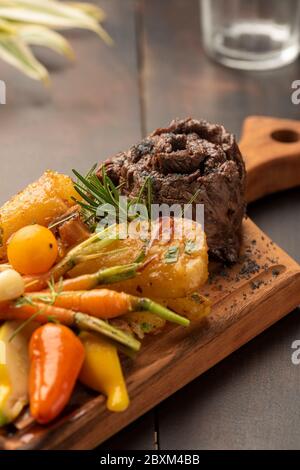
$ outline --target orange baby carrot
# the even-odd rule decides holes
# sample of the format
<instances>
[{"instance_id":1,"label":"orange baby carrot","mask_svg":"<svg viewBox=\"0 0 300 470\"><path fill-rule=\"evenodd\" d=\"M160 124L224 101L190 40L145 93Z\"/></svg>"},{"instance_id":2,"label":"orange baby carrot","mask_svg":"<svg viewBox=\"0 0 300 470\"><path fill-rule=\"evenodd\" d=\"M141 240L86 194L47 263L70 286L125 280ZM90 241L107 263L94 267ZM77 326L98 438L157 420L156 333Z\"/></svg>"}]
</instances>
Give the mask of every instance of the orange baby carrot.
<instances>
[{"instance_id":1,"label":"orange baby carrot","mask_svg":"<svg viewBox=\"0 0 300 470\"><path fill-rule=\"evenodd\" d=\"M18 306L14 305L14 303L6 304L6 306L1 305L0 316L0 320L21 320L25 321L33 317L38 323L44 323L48 322L50 318L66 325L70 325L74 324L74 311L65 309L43 303L37 302L33 304L26 304Z\"/></svg>"},{"instance_id":2,"label":"orange baby carrot","mask_svg":"<svg viewBox=\"0 0 300 470\"><path fill-rule=\"evenodd\" d=\"M29 346L30 365L29 384L30 410L32 416L41 424L45 424L57 417L69 401L72 392L84 360L84 348L81 342L78 338L70 329L63 325L49 323L36 329L31 338Z\"/></svg>"},{"instance_id":3,"label":"orange baby carrot","mask_svg":"<svg viewBox=\"0 0 300 470\"><path fill-rule=\"evenodd\" d=\"M135 351L138 351L140 347L140 342L130 335L102 320L80 312L76 312L66 309L40 302L29 303L17 306L16 303L10 302L1 305L0 312L0 320L21 320L25 323L34 319L36 321L40 323L46 323L50 321L50 319L69 326L76 326L83 330L90 330L101 334Z\"/></svg>"},{"instance_id":4,"label":"orange baby carrot","mask_svg":"<svg viewBox=\"0 0 300 470\"><path fill-rule=\"evenodd\" d=\"M86 313L95 317L105 319L114 318L122 315L132 310L132 298L127 294L121 293L106 289L96 289L98 290L82 291L72 291L60 292L53 301L54 306ZM31 300L41 300L50 301L50 295L48 296L42 293L29 295Z\"/></svg>"},{"instance_id":5,"label":"orange baby carrot","mask_svg":"<svg viewBox=\"0 0 300 470\"><path fill-rule=\"evenodd\" d=\"M132 263L126 265L116 266L100 270L95 273L82 275L74 278L68 279L58 283L57 288L60 290L89 290L105 284L111 284L135 277L143 268L145 266L140 263ZM25 277L25 288L26 292L35 292L45 289L51 280L58 281L59 277L56 273L55 277L49 272L40 276ZM61 270L59 274L63 275L64 274Z\"/></svg>"},{"instance_id":6,"label":"orange baby carrot","mask_svg":"<svg viewBox=\"0 0 300 470\"><path fill-rule=\"evenodd\" d=\"M168 321L179 324L183 326L189 326L190 323L188 319L179 315L149 299L132 296L123 292L118 292L107 289L96 289L88 291L60 291L54 294L45 292L28 294L27 297L31 302L43 302L48 303L53 302L53 305L88 314L99 319L105 319L114 318L125 314L131 311L140 311L144 310L152 312Z\"/></svg>"}]
</instances>

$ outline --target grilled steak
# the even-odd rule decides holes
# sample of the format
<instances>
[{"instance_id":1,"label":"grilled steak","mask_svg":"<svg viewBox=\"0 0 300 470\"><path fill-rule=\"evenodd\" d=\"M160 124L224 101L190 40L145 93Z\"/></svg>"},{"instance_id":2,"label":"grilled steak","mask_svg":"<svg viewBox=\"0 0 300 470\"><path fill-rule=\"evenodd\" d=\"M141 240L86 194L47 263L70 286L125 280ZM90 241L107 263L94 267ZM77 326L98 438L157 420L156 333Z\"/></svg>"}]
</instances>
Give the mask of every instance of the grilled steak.
<instances>
[{"instance_id":1,"label":"grilled steak","mask_svg":"<svg viewBox=\"0 0 300 470\"><path fill-rule=\"evenodd\" d=\"M134 197L138 195L147 177L151 176L152 196L152 202L159 204L165 203L170 204L187 203L196 195L194 203L204 204L205 228L210 254L217 259L228 262L235 262L238 258L240 229L245 210L245 168L241 153L233 135L227 132L223 126L188 118L190 119L172 121L168 127L158 129L139 143L130 148L128 152L122 152L104 162L107 173L116 185L122 184L122 192L129 197ZM100 167L98 176L101 177Z\"/></svg>"}]
</instances>

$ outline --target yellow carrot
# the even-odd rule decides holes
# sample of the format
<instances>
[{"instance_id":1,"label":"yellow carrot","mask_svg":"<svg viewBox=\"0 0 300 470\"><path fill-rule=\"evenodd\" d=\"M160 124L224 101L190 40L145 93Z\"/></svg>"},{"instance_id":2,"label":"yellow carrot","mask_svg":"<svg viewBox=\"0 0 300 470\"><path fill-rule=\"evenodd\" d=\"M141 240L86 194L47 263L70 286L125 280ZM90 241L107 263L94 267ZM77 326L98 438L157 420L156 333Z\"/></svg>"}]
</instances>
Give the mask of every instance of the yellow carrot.
<instances>
[{"instance_id":1,"label":"yellow carrot","mask_svg":"<svg viewBox=\"0 0 300 470\"><path fill-rule=\"evenodd\" d=\"M79 379L82 383L99 392L104 393L107 397L107 407L110 411L119 412L126 410L129 405L129 398L116 346L111 342L99 336L89 332L81 332L79 336L84 346L85 352L85 359L80 374Z\"/></svg>"}]
</instances>

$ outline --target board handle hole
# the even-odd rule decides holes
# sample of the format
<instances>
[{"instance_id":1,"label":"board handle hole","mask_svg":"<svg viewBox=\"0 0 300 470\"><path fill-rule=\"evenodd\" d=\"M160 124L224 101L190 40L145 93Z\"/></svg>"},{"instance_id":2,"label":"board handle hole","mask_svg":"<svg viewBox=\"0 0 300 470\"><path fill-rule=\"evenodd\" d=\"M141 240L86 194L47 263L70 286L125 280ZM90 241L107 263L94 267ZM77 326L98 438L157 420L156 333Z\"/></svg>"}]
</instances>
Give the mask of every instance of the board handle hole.
<instances>
[{"instance_id":1,"label":"board handle hole","mask_svg":"<svg viewBox=\"0 0 300 470\"><path fill-rule=\"evenodd\" d=\"M297 132L293 130L289 129L278 129L280 130L273 131L271 134L271 138L276 141L284 143L292 143L296 142L300 140L300 134Z\"/></svg>"}]
</instances>

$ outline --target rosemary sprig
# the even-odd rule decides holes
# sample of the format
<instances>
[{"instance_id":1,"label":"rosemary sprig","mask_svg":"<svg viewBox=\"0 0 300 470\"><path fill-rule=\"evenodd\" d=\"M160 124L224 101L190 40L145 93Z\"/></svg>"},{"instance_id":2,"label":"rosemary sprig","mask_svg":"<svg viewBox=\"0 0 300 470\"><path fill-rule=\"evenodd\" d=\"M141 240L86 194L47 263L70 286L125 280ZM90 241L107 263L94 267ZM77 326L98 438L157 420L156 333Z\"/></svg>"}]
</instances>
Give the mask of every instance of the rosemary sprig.
<instances>
[{"instance_id":1,"label":"rosemary sprig","mask_svg":"<svg viewBox=\"0 0 300 470\"><path fill-rule=\"evenodd\" d=\"M54 222L47 226L51 230L63 224L68 221L73 219L74 218L76 214L74 213L72 213L64 217L59 220Z\"/></svg>"},{"instance_id":2,"label":"rosemary sprig","mask_svg":"<svg viewBox=\"0 0 300 470\"><path fill-rule=\"evenodd\" d=\"M75 200L81 207L86 220L93 224L100 219L98 209L101 205L105 205L105 212L115 214L118 220L125 220L129 222L135 219L137 216L129 216L128 212L131 207L136 204L145 204L148 212L148 217L151 217L152 191L152 184L150 176L146 178L137 196L131 199L127 203L127 208L120 204L121 191L121 186L116 186L107 174L104 164L101 171L101 180L95 172L96 164L84 176L74 169L72 170L77 179L74 186L82 200ZM109 205L112 208L110 212Z\"/></svg>"},{"instance_id":3,"label":"rosemary sprig","mask_svg":"<svg viewBox=\"0 0 300 470\"><path fill-rule=\"evenodd\" d=\"M138 196L130 200L128 205L128 209L136 204L143 204L146 206L148 219L149 218L151 218L151 210L152 198L151 191L152 187L151 182L151 178L149 175L145 180L142 186L139 191ZM147 190L146 199L144 195L146 190Z\"/></svg>"},{"instance_id":4,"label":"rosemary sprig","mask_svg":"<svg viewBox=\"0 0 300 470\"><path fill-rule=\"evenodd\" d=\"M58 297L60 296L63 291L63 277L61 277L57 283L55 281L53 277L52 277L48 283L49 292L42 294L37 295L34 300L36 301L40 301L48 305L54 305L57 298ZM23 298L24 299L28 301L28 303L32 302L32 300L29 295L24 295Z\"/></svg>"},{"instance_id":5,"label":"rosemary sprig","mask_svg":"<svg viewBox=\"0 0 300 470\"><path fill-rule=\"evenodd\" d=\"M190 199L188 202L188 205L192 204L195 200L200 192L200 189L198 189Z\"/></svg>"},{"instance_id":6,"label":"rosemary sprig","mask_svg":"<svg viewBox=\"0 0 300 470\"><path fill-rule=\"evenodd\" d=\"M146 202L148 213L149 218L151 219L152 215L152 200L153 202L152 193L152 180L150 176L147 179L147 200Z\"/></svg>"},{"instance_id":7,"label":"rosemary sprig","mask_svg":"<svg viewBox=\"0 0 300 470\"><path fill-rule=\"evenodd\" d=\"M187 203L187 205L189 205L193 204L197 197L200 192L200 189L198 189L192 196L190 199ZM181 213L181 217L184 217L184 207L182 207Z\"/></svg>"}]
</instances>

